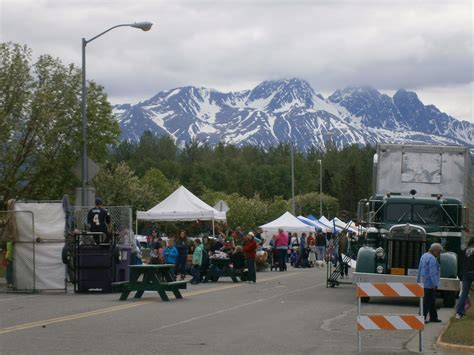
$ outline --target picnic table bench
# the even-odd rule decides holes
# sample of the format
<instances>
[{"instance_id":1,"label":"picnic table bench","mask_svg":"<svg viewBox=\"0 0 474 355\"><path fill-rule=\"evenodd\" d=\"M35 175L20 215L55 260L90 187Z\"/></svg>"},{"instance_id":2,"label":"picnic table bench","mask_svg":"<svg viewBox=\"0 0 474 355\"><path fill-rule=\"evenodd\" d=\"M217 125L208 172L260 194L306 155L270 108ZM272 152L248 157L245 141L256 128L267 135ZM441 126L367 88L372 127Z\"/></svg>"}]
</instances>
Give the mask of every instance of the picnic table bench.
<instances>
[{"instance_id":1,"label":"picnic table bench","mask_svg":"<svg viewBox=\"0 0 474 355\"><path fill-rule=\"evenodd\" d=\"M170 264L144 264L142 265L130 265L130 280L127 281L111 283L114 289L121 292L120 300L126 300L132 291L136 291L134 298L141 298L145 291L157 291L163 301L170 301L166 293L167 291L171 291L176 298L183 298L179 289L186 289L187 281L174 281L172 271L176 265Z\"/></svg>"},{"instance_id":2,"label":"picnic table bench","mask_svg":"<svg viewBox=\"0 0 474 355\"><path fill-rule=\"evenodd\" d=\"M228 258L209 258L210 264L209 268L203 280L204 283L211 281L217 282L220 277L230 277L234 283L238 283L239 281L236 276L241 276L242 271L235 270L230 266L231 260Z\"/></svg>"}]
</instances>

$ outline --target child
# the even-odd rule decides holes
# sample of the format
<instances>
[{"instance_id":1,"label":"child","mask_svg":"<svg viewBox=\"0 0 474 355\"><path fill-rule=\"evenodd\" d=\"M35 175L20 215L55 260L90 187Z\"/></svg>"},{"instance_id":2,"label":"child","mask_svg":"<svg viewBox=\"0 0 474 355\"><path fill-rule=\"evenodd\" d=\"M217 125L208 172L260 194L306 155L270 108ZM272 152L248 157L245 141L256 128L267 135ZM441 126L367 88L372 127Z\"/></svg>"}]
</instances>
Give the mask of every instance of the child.
<instances>
[{"instance_id":1,"label":"child","mask_svg":"<svg viewBox=\"0 0 474 355\"><path fill-rule=\"evenodd\" d=\"M165 250L167 246L167 244L166 240L163 240L160 245L161 245L158 250L158 251L157 255L160 261L160 263L165 263L164 249Z\"/></svg>"},{"instance_id":2,"label":"child","mask_svg":"<svg viewBox=\"0 0 474 355\"><path fill-rule=\"evenodd\" d=\"M170 239L168 242L168 246L164 249L163 254L165 263L167 264L171 264L176 265L177 258L178 254L178 250L177 249L174 245L174 239ZM172 271L173 277L174 275L174 271Z\"/></svg>"},{"instance_id":3,"label":"child","mask_svg":"<svg viewBox=\"0 0 474 355\"><path fill-rule=\"evenodd\" d=\"M195 239L195 248L192 259L192 276L191 284L197 284L201 282L200 270L202 263L203 257L203 253L207 253L206 252L204 248L199 239Z\"/></svg>"}]
</instances>

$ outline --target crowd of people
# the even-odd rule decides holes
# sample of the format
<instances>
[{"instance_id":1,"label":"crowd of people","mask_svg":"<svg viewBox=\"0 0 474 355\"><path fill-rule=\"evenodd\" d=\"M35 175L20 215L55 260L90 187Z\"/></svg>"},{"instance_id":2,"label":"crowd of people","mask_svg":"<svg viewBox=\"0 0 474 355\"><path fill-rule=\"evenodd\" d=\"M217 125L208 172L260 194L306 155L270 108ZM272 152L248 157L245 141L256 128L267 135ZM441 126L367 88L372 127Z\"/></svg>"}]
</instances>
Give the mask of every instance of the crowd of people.
<instances>
[{"instance_id":1,"label":"crowd of people","mask_svg":"<svg viewBox=\"0 0 474 355\"><path fill-rule=\"evenodd\" d=\"M256 283L256 267L255 262L257 251L263 250L263 244L264 240L261 234L261 230L257 230L255 233L251 231L244 234L238 226L233 232L228 235L218 230L214 237L208 236L197 238L188 238L186 231L182 230L175 236L163 237L159 235L157 230L153 229L147 237L147 247L150 251L150 258L149 262L153 264L159 264L163 263L175 265L174 274L175 278L185 279L187 273L192 276L191 284L196 284L201 282L209 268L213 258L230 258L232 269L239 270L245 270L247 277L249 283ZM137 243L132 257L133 263L141 263L141 258L137 257L140 253L140 245Z\"/></svg>"},{"instance_id":2,"label":"crowd of people","mask_svg":"<svg viewBox=\"0 0 474 355\"><path fill-rule=\"evenodd\" d=\"M150 251L150 263L158 263L175 264L174 275L176 279L184 280L187 274L192 275L191 284L196 284L202 282L214 258L230 258L230 266L241 274L244 270L248 283L256 283L256 261L261 265L269 265L272 270L286 271L289 265L295 268L324 267L329 261L335 266L341 262L341 277L348 277L349 266L343 262L342 255L346 253L350 245L351 235L345 233L338 238L325 233L298 233L285 232L282 228L266 242L260 229L245 233L238 227L229 233L225 233L218 229L214 236L207 236L200 238L188 238L186 231L182 230L174 236L164 237L160 236L157 230L153 229L146 238L147 246ZM134 263L140 263L139 258L134 257ZM139 245L137 244L135 253L139 253Z\"/></svg>"},{"instance_id":3,"label":"crowd of people","mask_svg":"<svg viewBox=\"0 0 474 355\"><path fill-rule=\"evenodd\" d=\"M353 238L352 235L345 233L338 237L330 234L320 232L316 233L302 233L299 237L297 233L285 233L283 229L279 229L277 234L273 236L269 243L271 250L271 269L279 269L279 271L287 271L287 263L296 268L323 267L330 261L336 268L339 262L342 265L341 270L341 277L348 277L348 273L349 265L343 261L343 255L349 251L350 246L350 242Z\"/></svg>"}]
</instances>

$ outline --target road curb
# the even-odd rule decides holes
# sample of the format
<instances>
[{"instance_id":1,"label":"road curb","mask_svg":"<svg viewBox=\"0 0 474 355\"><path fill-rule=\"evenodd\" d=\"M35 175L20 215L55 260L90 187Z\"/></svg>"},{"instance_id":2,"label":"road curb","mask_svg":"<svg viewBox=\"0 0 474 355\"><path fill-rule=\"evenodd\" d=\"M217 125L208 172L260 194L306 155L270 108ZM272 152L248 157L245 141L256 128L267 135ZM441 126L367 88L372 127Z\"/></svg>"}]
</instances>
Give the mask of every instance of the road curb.
<instances>
[{"instance_id":1,"label":"road curb","mask_svg":"<svg viewBox=\"0 0 474 355\"><path fill-rule=\"evenodd\" d=\"M441 340L441 339L445 332L448 328L453 320L452 316L448 323L437 338L436 343L436 347L441 348L454 350L461 351L468 351L474 353L474 346L462 345L445 342Z\"/></svg>"}]
</instances>

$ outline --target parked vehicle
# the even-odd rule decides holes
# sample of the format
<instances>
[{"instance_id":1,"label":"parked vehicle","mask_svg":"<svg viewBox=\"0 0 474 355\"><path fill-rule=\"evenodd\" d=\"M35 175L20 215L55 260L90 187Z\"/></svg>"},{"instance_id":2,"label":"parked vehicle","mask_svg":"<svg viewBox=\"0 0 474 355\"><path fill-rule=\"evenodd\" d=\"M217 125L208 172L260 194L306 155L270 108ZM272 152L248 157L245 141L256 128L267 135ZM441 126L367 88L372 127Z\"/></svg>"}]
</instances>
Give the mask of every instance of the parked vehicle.
<instances>
[{"instance_id":1,"label":"parked vehicle","mask_svg":"<svg viewBox=\"0 0 474 355\"><path fill-rule=\"evenodd\" d=\"M146 248L148 247L147 244L147 237L142 235L135 235L136 239L140 244L140 245L142 248Z\"/></svg>"},{"instance_id":2,"label":"parked vehicle","mask_svg":"<svg viewBox=\"0 0 474 355\"><path fill-rule=\"evenodd\" d=\"M354 275L354 282L416 282L419 260L433 242L441 243L445 251L440 255L441 277L439 290L442 294L445 306L450 307L454 306L456 295L460 287L457 277L457 254L464 244L464 239L473 224L468 219L468 205L473 206L473 159L467 148L458 146L432 146L379 144L374 161L373 195L370 199L359 201L358 222L368 228L364 239L364 245L358 251L356 271Z\"/></svg>"}]
</instances>

